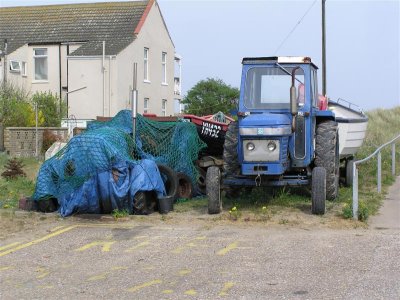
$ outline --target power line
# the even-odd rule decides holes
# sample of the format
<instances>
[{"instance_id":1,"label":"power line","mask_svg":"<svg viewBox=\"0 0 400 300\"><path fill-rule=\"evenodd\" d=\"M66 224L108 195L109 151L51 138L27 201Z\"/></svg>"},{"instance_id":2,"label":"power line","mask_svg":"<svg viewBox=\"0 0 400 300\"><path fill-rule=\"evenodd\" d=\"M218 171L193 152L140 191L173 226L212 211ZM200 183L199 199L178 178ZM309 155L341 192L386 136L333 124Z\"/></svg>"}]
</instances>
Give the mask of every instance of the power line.
<instances>
[{"instance_id":1,"label":"power line","mask_svg":"<svg viewBox=\"0 0 400 300\"><path fill-rule=\"evenodd\" d=\"M295 30L298 27L305 17L309 12L315 4L317 1L318 0L314 0L314 1L307 10L304 14L299 20L288 34L275 51L274 54L275 55L280 49L286 41Z\"/></svg>"}]
</instances>

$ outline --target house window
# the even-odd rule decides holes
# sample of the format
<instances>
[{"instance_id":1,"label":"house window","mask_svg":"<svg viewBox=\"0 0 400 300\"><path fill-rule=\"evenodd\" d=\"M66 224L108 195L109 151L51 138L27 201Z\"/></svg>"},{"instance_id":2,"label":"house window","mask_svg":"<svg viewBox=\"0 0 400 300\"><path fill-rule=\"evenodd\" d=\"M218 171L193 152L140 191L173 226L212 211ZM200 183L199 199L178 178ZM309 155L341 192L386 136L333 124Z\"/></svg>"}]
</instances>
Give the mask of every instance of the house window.
<instances>
[{"instance_id":1,"label":"house window","mask_svg":"<svg viewBox=\"0 0 400 300\"><path fill-rule=\"evenodd\" d=\"M166 67L167 61L167 54L166 52L162 52L162 82L163 84L167 84L167 65Z\"/></svg>"},{"instance_id":2,"label":"house window","mask_svg":"<svg viewBox=\"0 0 400 300\"><path fill-rule=\"evenodd\" d=\"M11 72L19 72L17 73L21 72L21 63L18 61L14 60L10 60L10 65L9 67Z\"/></svg>"},{"instance_id":3,"label":"house window","mask_svg":"<svg viewBox=\"0 0 400 300\"><path fill-rule=\"evenodd\" d=\"M27 63L25 62L21 62L21 75L23 76L27 76Z\"/></svg>"},{"instance_id":4,"label":"house window","mask_svg":"<svg viewBox=\"0 0 400 300\"><path fill-rule=\"evenodd\" d=\"M144 98L144 113L148 113L149 103L149 98Z\"/></svg>"},{"instance_id":5,"label":"house window","mask_svg":"<svg viewBox=\"0 0 400 300\"><path fill-rule=\"evenodd\" d=\"M164 99L162 101L162 108L161 113L162 111L162 116L167 116L167 108L166 110L167 105L167 101L168 100Z\"/></svg>"},{"instance_id":6,"label":"house window","mask_svg":"<svg viewBox=\"0 0 400 300\"><path fill-rule=\"evenodd\" d=\"M145 81L149 81L149 48L144 48L144 79Z\"/></svg>"},{"instance_id":7,"label":"house window","mask_svg":"<svg viewBox=\"0 0 400 300\"><path fill-rule=\"evenodd\" d=\"M45 48L37 48L35 49L34 50L34 80L48 80L48 62L47 49Z\"/></svg>"}]
</instances>

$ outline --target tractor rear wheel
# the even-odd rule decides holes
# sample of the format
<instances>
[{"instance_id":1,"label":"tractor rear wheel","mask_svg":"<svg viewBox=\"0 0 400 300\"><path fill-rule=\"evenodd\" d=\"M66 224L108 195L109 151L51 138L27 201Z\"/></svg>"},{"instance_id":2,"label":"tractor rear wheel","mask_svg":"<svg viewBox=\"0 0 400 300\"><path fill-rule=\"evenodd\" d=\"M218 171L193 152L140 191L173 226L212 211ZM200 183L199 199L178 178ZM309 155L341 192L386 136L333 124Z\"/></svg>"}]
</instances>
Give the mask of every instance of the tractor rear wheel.
<instances>
[{"instance_id":1,"label":"tractor rear wheel","mask_svg":"<svg viewBox=\"0 0 400 300\"><path fill-rule=\"evenodd\" d=\"M221 181L221 173L219 168L215 166L212 166L207 169L206 182L206 192L208 199L208 213L211 214L219 214L222 210L221 189L220 185Z\"/></svg>"},{"instance_id":2,"label":"tractor rear wheel","mask_svg":"<svg viewBox=\"0 0 400 300\"><path fill-rule=\"evenodd\" d=\"M228 127L225 137L223 153L223 178L238 175L240 174L240 166L238 160L238 152L237 148L238 144L238 135L239 133L238 122L231 122ZM239 196L240 192L240 188L228 186L229 187L224 187L227 198L235 198Z\"/></svg>"},{"instance_id":3,"label":"tractor rear wheel","mask_svg":"<svg viewBox=\"0 0 400 300\"><path fill-rule=\"evenodd\" d=\"M326 172L326 198L329 200L334 200L338 197L339 177L340 177L339 170L339 148L338 127L337 122L332 121L328 120L321 123L317 125L316 133L315 154L315 167L321 167L325 168Z\"/></svg>"},{"instance_id":4,"label":"tractor rear wheel","mask_svg":"<svg viewBox=\"0 0 400 300\"><path fill-rule=\"evenodd\" d=\"M321 215L325 214L326 187L326 170L322 167L316 167L312 170L312 174L311 193L312 203L311 208L312 214L316 214Z\"/></svg>"}]
</instances>

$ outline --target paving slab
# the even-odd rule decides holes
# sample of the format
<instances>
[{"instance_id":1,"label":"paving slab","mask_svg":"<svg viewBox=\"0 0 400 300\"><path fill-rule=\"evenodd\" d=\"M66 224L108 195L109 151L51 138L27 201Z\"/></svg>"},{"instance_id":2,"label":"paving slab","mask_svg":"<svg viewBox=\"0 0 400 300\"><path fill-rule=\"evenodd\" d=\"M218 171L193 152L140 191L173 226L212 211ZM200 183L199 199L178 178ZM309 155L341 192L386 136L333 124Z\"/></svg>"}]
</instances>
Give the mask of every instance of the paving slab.
<instances>
[{"instance_id":1,"label":"paving slab","mask_svg":"<svg viewBox=\"0 0 400 300\"><path fill-rule=\"evenodd\" d=\"M400 229L400 175L396 180L394 184L389 188L388 193L378 214L370 218L369 222L368 222L371 228L380 229Z\"/></svg>"}]
</instances>

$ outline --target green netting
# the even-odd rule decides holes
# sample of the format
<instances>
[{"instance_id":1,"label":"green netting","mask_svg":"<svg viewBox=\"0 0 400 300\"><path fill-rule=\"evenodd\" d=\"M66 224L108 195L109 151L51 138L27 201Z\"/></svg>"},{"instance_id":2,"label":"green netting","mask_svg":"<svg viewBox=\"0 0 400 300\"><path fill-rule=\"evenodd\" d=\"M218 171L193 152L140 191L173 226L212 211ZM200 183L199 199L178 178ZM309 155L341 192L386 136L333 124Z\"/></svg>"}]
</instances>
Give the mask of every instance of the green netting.
<instances>
[{"instance_id":1,"label":"green netting","mask_svg":"<svg viewBox=\"0 0 400 300\"><path fill-rule=\"evenodd\" d=\"M160 122L149 120L138 114L137 122L136 143L132 137L132 125L131 110L122 110L114 118L106 122L94 121L88 124L87 130L83 133L72 138L66 146L52 158L44 162L39 172L33 199L41 199L45 197L52 197L59 198L74 191L94 175L107 170L111 170L114 165L122 161L134 162L143 159L150 159L158 163L166 164L177 172L183 172L191 178L193 184L196 185L198 173L194 163L198 158L199 152L205 145L198 136L195 125L187 122Z\"/></svg>"}]
</instances>

